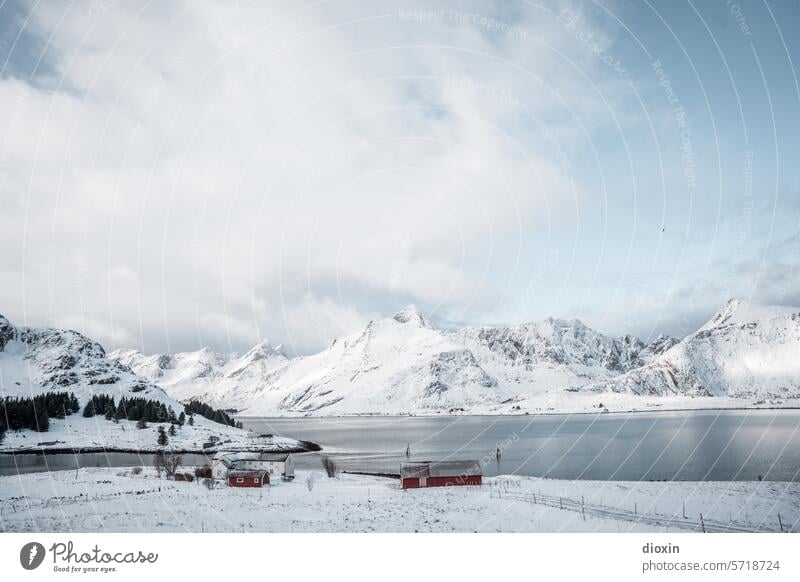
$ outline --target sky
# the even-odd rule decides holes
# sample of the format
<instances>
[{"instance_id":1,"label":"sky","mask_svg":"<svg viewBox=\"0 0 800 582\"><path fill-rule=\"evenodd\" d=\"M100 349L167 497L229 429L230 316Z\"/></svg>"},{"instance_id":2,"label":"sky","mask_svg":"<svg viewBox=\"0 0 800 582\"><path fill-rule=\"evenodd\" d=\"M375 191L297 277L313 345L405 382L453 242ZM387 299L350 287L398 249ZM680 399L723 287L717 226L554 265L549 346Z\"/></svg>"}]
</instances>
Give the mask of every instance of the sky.
<instances>
[{"instance_id":1,"label":"sky","mask_svg":"<svg viewBox=\"0 0 800 582\"><path fill-rule=\"evenodd\" d=\"M356 2L343 1L133 2L1 2L0 11L0 313L19 325L68 327L88 334L109 350L122 347L170 353L208 346L220 351L242 351L265 339L295 355L320 351L334 339L413 303L441 323L508 324L554 317L577 318L604 333L652 339L663 332L681 337L695 330L732 296L764 304L800 305L800 36L800 3L792 1L492 2Z\"/></svg>"}]
</instances>

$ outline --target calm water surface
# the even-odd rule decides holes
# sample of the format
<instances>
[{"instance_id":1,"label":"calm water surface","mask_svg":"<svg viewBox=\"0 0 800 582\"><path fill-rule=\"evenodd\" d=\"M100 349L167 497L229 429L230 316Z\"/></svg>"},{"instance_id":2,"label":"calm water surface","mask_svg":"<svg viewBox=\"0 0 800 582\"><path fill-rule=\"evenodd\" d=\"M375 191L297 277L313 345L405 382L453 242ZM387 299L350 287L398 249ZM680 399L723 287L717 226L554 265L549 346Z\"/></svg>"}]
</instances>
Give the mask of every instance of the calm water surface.
<instances>
[{"instance_id":1,"label":"calm water surface","mask_svg":"<svg viewBox=\"0 0 800 582\"><path fill-rule=\"evenodd\" d=\"M397 473L400 462L406 459L405 450L410 445L411 460L482 459L486 475L513 474L569 479L629 480L755 480L760 476L768 480L796 481L800 479L800 410L762 410L758 411L718 411L585 415L522 416L303 418L243 418L245 427L317 442L346 469ZM311 455L299 464L317 463ZM495 459L497 446L501 448L500 460Z\"/></svg>"},{"instance_id":2,"label":"calm water surface","mask_svg":"<svg viewBox=\"0 0 800 582\"><path fill-rule=\"evenodd\" d=\"M473 416L453 417L259 418L242 418L245 428L316 442L346 470L398 473L400 462L406 460L406 447L410 447L410 460L481 459L486 475L513 474L569 479L632 480L758 480L800 481L800 410L761 410L618 414L491 417ZM0 455L0 474L69 469L81 466L127 466L150 463L151 455L123 453L71 455ZM319 454L296 455L296 467L320 469ZM206 459L201 455L184 455L185 464L202 464ZM500 460L495 457L498 446L501 450Z\"/></svg>"}]
</instances>

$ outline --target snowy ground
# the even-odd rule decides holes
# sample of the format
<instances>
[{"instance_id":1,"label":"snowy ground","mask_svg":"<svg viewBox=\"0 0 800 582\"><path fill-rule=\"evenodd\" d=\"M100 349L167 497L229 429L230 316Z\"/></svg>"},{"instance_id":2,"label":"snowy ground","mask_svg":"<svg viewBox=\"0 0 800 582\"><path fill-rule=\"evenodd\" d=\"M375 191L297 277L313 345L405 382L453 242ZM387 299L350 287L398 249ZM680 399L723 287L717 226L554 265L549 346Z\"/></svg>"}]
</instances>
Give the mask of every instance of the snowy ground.
<instances>
[{"instance_id":1,"label":"snowy ground","mask_svg":"<svg viewBox=\"0 0 800 582\"><path fill-rule=\"evenodd\" d=\"M572 392L559 389L525 397L500 405L477 405L464 410L450 410L447 415L507 415L578 414L585 413L594 414L605 411L619 413L732 409L793 409L800 408L800 399L758 400L724 397L660 396L647 396L624 393L588 393ZM421 410L399 414L417 416L444 416L444 414ZM296 414L279 414L278 416L305 416ZM328 416L322 412L310 416ZM351 416L364 416L364 414L354 414ZM384 414L391 417L396 414Z\"/></svg>"},{"instance_id":2,"label":"snowy ground","mask_svg":"<svg viewBox=\"0 0 800 582\"><path fill-rule=\"evenodd\" d=\"M276 417L377 416L463 416L500 415L506 416L525 415L598 413L605 410L611 413L739 409L753 410L764 409L800 409L800 399L790 399L760 400L728 397L648 396L623 393L582 393L558 389L528 396L502 404L487 404L475 405L463 410L457 408L447 412L427 410L422 408L381 413L329 412L324 410L306 414L264 411L264 416ZM258 416L257 411L248 410L244 416Z\"/></svg>"},{"instance_id":3,"label":"snowy ground","mask_svg":"<svg viewBox=\"0 0 800 582\"><path fill-rule=\"evenodd\" d=\"M726 397L696 397L679 395L665 396L649 396L624 393L578 393L561 390L556 390L522 399L518 402L488 413L515 414L553 414L596 413L604 409L610 412L637 412L675 410L800 408L800 399L761 400ZM515 410L513 406L520 406Z\"/></svg>"},{"instance_id":4,"label":"snowy ground","mask_svg":"<svg viewBox=\"0 0 800 582\"><path fill-rule=\"evenodd\" d=\"M778 513L785 531L800 530L800 483L742 482L727 483L561 481L522 477L487 478L483 486L402 491L397 480L344 474L333 480L321 473L300 471L294 482L279 482L263 489L236 489L221 484L212 491L201 484L159 480L148 467L138 476L129 469L88 468L78 470L0 477L0 531L17 532L140 532L185 531L196 532L591 532L700 531L700 513L708 531L723 529L725 525L744 531L779 531Z\"/></svg>"},{"instance_id":5,"label":"snowy ground","mask_svg":"<svg viewBox=\"0 0 800 582\"><path fill-rule=\"evenodd\" d=\"M134 421L124 420L116 423L99 416L85 418L77 413L62 419L50 419L50 429L45 433L26 430L8 432L0 447L0 451L16 451L76 449L89 450L118 450L144 452L153 451L160 448L157 444L159 424L150 423L146 429L137 429ZM263 438L249 431L223 425L195 415L195 426L176 427L176 436L168 436L169 442L165 449L192 452L203 452L203 443L213 436L219 437L220 449L231 448L238 450L297 450L302 445L294 439L276 436L269 438ZM163 427L168 431L169 423L161 423Z\"/></svg>"}]
</instances>

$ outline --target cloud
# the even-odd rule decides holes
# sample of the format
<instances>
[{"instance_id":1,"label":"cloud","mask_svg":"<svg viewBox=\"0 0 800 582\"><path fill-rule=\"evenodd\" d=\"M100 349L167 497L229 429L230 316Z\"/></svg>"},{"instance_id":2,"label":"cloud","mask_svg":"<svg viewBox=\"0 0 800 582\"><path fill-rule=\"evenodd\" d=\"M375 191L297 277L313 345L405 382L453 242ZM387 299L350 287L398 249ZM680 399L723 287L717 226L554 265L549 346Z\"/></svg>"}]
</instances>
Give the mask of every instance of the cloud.
<instances>
[{"instance_id":1,"label":"cloud","mask_svg":"<svg viewBox=\"0 0 800 582\"><path fill-rule=\"evenodd\" d=\"M430 306L497 300L499 284L484 277L487 265L513 254L523 230L542 225L541 206L558 207L568 180L559 164L527 150L525 132L508 131L504 103L453 86L453 79L479 75L482 81L524 95L530 83L510 59L516 56L541 70L554 71L558 57L545 46L523 45L478 23L406 21L390 6L299 7L287 14L256 3L142 8L121 3L102 9L80 1L71 7L35 5L27 34L48 40L53 69L46 88L11 75L0 82L0 105L17 128L6 144L3 244L15 259L21 283L5 291L4 301L18 308L24 291L27 309L60 321L80 322L114 343L135 341L134 335L97 329L103 319L126 322L148 347L184 347L200 334L205 341L241 347L282 312L296 317L311 305L325 331L304 337L301 344L309 349L362 322L366 312L391 310L408 298ZM546 28L530 17L515 24L553 38ZM303 321L290 322L282 341L298 335ZM552 94L536 98L542 109L553 108ZM91 318L74 319L78 305L91 312ZM356 303L369 294L374 311ZM55 282L49 292L40 287L43 277Z\"/></svg>"},{"instance_id":2,"label":"cloud","mask_svg":"<svg viewBox=\"0 0 800 582\"><path fill-rule=\"evenodd\" d=\"M130 344L151 351L194 349L203 344L240 351L263 336L301 353L318 349L377 315L388 315L411 301L432 312L472 321L508 312L528 286L527 274L546 247L561 250L557 277L588 277L607 231L622 238L632 223L628 200L615 195L602 172L581 170L581 159L624 180L626 171L618 133L651 131L630 101L630 84L636 69L628 53L618 52L632 76L624 79L597 55L596 47L616 56L615 29L605 20L568 2L551 6L463 3L432 11L427 3L315 3L282 5L241 1L182 5L80 2L31 4L13 22L24 23L25 52L17 52L0 80L0 244L4 250L2 311L34 323L70 322L95 331L114 347ZM597 46L577 41L574 32L555 22L561 6L581 15L579 26L594 33ZM524 317L560 302L555 283L548 302L537 302ZM617 210L616 224L598 224ZM625 248L611 253L617 268ZM580 303L573 295L561 309Z\"/></svg>"},{"instance_id":3,"label":"cloud","mask_svg":"<svg viewBox=\"0 0 800 582\"><path fill-rule=\"evenodd\" d=\"M133 345L137 342L134 334L123 326L115 325L110 324L107 320L102 320L78 317L74 316L67 316L56 321L56 325L60 328L78 330L94 340L105 346L114 345Z\"/></svg>"}]
</instances>

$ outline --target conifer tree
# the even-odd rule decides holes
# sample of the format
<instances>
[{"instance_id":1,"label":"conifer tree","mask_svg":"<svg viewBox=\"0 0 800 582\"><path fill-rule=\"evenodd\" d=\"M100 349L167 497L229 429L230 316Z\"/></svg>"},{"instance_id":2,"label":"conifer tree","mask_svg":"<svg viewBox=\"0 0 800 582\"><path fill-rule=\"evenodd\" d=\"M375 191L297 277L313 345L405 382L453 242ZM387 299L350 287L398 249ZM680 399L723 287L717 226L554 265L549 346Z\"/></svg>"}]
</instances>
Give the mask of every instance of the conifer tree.
<instances>
[{"instance_id":1,"label":"conifer tree","mask_svg":"<svg viewBox=\"0 0 800 582\"><path fill-rule=\"evenodd\" d=\"M69 399L70 405L70 410L72 413L76 413L80 411L80 406L79 402L74 394L75 393L70 393Z\"/></svg>"},{"instance_id":2,"label":"conifer tree","mask_svg":"<svg viewBox=\"0 0 800 582\"><path fill-rule=\"evenodd\" d=\"M158 426L158 435L157 442L159 446L166 446L168 443L168 439L167 434L162 426Z\"/></svg>"},{"instance_id":3,"label":"conifer tree","mask_svg":"<svg viewBox=\"0 0 800 582\"><path fill-rule=\"evenodd\" d=\"M93 417L95 414L94 404L94 400L92 397L86 404L83 411L83 417L88 417L86 418Z\"/></svg>"},{"instance_id":4,"label":"conifer tree","mask_svg":"<svg viewBox=\"0 0 800 582\"><path fill-rule=\"evenodd\" d=\"M35 424L34 430L41 432L47 432L49 429L49 416L45 407L40 405L36 411Z\"/></svg>"}]
</instances>

